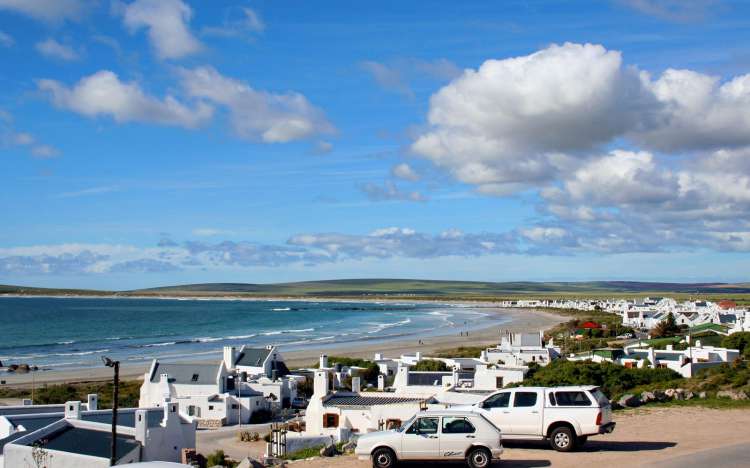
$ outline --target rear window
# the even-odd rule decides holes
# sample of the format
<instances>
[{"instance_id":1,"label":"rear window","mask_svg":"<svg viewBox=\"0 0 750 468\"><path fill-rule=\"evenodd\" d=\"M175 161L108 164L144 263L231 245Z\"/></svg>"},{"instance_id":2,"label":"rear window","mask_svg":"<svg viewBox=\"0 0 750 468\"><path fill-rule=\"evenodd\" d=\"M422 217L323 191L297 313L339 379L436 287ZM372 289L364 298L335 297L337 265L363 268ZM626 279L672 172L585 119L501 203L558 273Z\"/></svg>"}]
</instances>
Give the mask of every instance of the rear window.
<instances>
[{"instance_id":1,"label":"rear window","mask_svg":"<svg viewBox=\"0 0 750 468\"><path fill-rule=\"evenodd\" d=\"M447 434L453 434L474 433L475 429L473 425L465 418L459 417L443 417L442 433Z\"/></svg>"},{"instance_id":2,"label":"rear window","mask_svg":"<svg viewBox=\"0 0 750 468\"><path fill-rule=\"evenodd\" d=\"M584 391L559 391L555 393L558 406L591 406L591 401Z\"/></svg>"},{"instance_id":3,"label":"rear window","mask_svg":"<svg viewBox=\"0 0 750 468\"><path fill-rule=\"evenodd\" d=\"M590 392L599 406L602 407L610 407L610 402L606 395L598 388L591 390Z\"/></svg>"},{"instance_id":4,"label":"rear window","mask_svg":"<svg viewBox=\"0 0 750 468\"><path fill-rule=\"evenodd\" d=\"M536 405L537 399L537 392L516 392L515 394L514 407L532 407Z\"/></svg>"}]
</instances>

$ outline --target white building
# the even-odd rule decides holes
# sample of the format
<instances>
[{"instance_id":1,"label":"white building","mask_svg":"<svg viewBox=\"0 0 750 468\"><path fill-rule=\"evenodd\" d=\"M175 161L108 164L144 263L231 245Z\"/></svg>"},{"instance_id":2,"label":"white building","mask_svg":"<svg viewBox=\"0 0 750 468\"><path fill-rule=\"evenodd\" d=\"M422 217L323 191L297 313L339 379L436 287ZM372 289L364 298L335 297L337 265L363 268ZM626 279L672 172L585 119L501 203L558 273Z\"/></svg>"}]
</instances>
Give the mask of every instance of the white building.
<instances>
[{"instance_id":1,"label":"white building","mask_svg":"<svg viewBox=\"0 0 750 468\"><path fill-rule=\"evenodd\" d=\"M501 342L499 346L495 348L488 348L481 358L491 363L499 363L511 366L525 366L533 362L539 365L544 366L560 356L560 348L554 346L552 342L545 344L543 340L544 335L542 330L537 333L513 333L507 332L501 338Z\"/></svg>"},{"instance_id":2,"label":"white building","mask_svg":"<svg viewBox=\"0 0 750 468\"><path fill-rule=\"evenodd\" d=\"M139 406L144 407L163 406L165 401L179 402L182 411L189 416L195 418L200 428L215 428L239 423L249 423L253 413L259 409L269 410L270 404L263 394L254 390L228 370L224 360L214 364L194 363L165 363L154 360L144 379L140 392Z\"/></svg>"},{"instance_id":3,"label":"white building","mask_svg":"<svg viewBox=\"0 0 750 468\"><path fill-rule=\"evenodd\" d=\"M34 458L41 458L45 467L54 468L104 467L109 465L111 433L111 410L83 410L80 402L67 402L64 413L39 413L6 415L2 417L10 419L15 431L1 442L0 468L9 468L29 466L38 466ZM195 448L195 424L191 419L180 415L177 403L168 403L161 409L126 409L118 411L117 442L118 464L152 461L180 462L182 450Z\"/></svg>"}]
</instances>

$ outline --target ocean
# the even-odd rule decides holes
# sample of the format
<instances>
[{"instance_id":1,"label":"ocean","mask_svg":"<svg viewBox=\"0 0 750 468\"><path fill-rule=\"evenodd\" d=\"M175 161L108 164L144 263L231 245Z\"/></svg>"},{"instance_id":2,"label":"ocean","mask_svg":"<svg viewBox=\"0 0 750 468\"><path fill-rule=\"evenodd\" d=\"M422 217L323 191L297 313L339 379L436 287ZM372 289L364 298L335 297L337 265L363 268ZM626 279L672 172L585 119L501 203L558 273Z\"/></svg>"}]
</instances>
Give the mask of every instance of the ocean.
<instances>
[{"instance_id":1,"label":"ocean","mask_svg":"<svg viewBox=\"0 0 750 468\"><path fill-rule=\"evenodd\" d=\"M143 363L155 358L166 360L209 359L220 356L223 345L252 346L278 345L283 352L323 347L343 350L357 342L374 343L451 334L503 324L506 320L501 315L466 306L425 303L220 300L181 299L5 297L0 297L0 360L4 365L24 363L46 369L67 369L100 366L102 354L125 363Z\"/></svg>"}]
</instances>

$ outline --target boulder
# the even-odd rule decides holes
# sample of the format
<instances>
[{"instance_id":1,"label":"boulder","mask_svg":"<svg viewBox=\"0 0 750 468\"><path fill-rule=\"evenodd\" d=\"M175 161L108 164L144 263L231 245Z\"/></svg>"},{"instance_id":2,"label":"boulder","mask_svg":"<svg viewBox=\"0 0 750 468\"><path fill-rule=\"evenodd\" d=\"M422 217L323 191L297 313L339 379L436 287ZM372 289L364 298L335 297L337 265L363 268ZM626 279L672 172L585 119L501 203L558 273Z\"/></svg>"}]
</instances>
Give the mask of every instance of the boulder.
<instances>
[{"instance_id":1,"label":"boulder","mask_svg":"<svg viewBox=\"0 0 750 468\"><path fill-rule=\"evenodd\" d=\"M263 464L259 461L255 459L250 457L245 457L237 466L237 468L265 468L265 465Z\"/></svg>"},{"instance_id":2,"label":"boulder","mask_svg":"<svg viewBox=\"0 0 750 468\"><path fill-rule=\"evenodd\" d=\"M625 407L636 407L640 405L640 399L636 396L632 394L624 394L618 401L618 405Z\"/></svg>"},{"instance_id":3,"label":"boulder","mask_svg":"<svg viewBox=\"0 0 750 468\"><path fill-rule=\"evenodd\" d=\"M337 450L334 444L330 444L321 448L319 453L321 457L331 457L335 455L336 455Z\"/></svg>"},{"instance_id":4,"label":"boulder","mask_svg":"<svg viewBox=\"0 0 750 468\"><path fill-rule=\"evenodd\" d=\"M695 398L695 394L691 391L685 391L684 395L684 399L687 400L689 400Z\"/></svg>"},{"instance_id":5,"label":"boulder","mask_svg":"<svg viewBox=\"0 0 750 468\"><path fill-rule=\"evenodd\" d=\"M671 399L675 398L676 392L676 390L674 389L666 389L664 392L665 395L667 399Z\"/></svg>"},{"instance_id":6,"label":"boulder","mask_svg":"<svg viewBox=\"0 0 750 468\"><path fill-rule=\"evenodd\" d=\"M656 400L662 402L667 400L668 398L663 390L657 390L653 392L655 396Z\"/></svg>"},{"instance_id":7,"label":"boulder","mask_svg":"<svg viewBox=\"0 0 750 468\"><path fill-rule=\"evenodd\" d=\"M641 402L645 404L648 403L652 402L657 400L656 396L653 392L647 391L641 393L640 398Z\"/></svg>"},{"instance_id":8,"label":"boulder","mask_svg":"<svg viewBox=\"0 0 750 468\"><path fill-rule=\"evenodd\" d=\"M702 391L697 394L698 398L702 399L706 399L707 397L707 393L706 391Z\"/></svg>"},{"instance_id":9,"label":"boulder","mask_svg":"<svg viewBox=\"0 0 750 468\"><path fill-rule=\"evenodd\" d=\"M717 392L717 398L728 398L734 400L748 400L748 395L744 391L726 390L721 391Z\"/></svg>"},{"instance_id":10,"label":"boulder","mask_svg":"<svg viewBox=\"0 0 750 468\"><path fill-rule=\"evenodd\" d=\"M345 453L353 453L356 447L356 443L354 441L350 441L348 442L342 446L342 451Z\"/></svg>"},{"instance_id":11,"label":"boulder","mask_svg":"<svg viewBox=\"0 0 750 468\"><path fill-rule=\"evenodd\" d=\"M16 370L16 371L20 373L27 373L31 370L29 365L27 364L20 364Z\"/></svg>"}]
</instances>

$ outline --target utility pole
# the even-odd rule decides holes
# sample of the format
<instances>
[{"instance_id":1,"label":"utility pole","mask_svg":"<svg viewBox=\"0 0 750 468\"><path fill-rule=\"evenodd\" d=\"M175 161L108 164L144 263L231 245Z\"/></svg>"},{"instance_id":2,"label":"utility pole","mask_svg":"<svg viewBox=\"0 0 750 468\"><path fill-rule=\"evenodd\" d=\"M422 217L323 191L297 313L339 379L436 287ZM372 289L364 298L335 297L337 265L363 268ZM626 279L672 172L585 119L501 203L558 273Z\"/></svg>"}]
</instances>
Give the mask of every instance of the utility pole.
<instances>
[{"instance_id":1,"label":"utility pole","mask_svg":"<svg viewBox=\"0 0 750 468\"><path fill-rule=\"evenodd\" d=\"M102 361L104 362L105 366L113 368L114 372L113 405L112 409L111 442L110 466L115 466L117 461L116 447L117 435L117 420L118 410L119 388L119 368L120 362L111 360L110 358L102 356Z\"/></svg>"}]
</instances>

